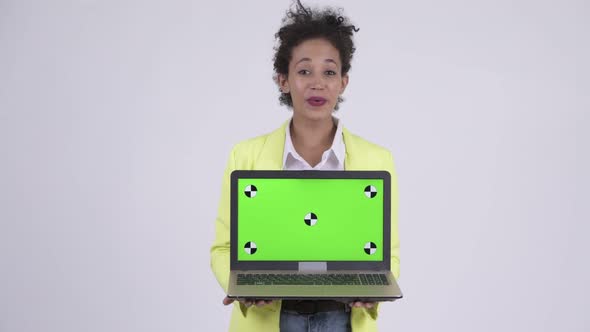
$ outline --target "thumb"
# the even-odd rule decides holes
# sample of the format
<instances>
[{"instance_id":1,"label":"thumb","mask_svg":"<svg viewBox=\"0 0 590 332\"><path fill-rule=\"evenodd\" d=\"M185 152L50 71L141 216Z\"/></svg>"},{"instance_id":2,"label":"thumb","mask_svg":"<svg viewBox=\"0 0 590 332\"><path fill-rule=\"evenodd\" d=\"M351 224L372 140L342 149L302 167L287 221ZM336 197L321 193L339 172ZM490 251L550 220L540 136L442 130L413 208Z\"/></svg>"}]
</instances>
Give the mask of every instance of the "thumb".
<instances>
[{"instance_id":1,"label":"thumb","mask_svg":"<svg viewBox=\"0 0 590 332\"><path fill-rule=\"evenodd\" d=\"M223 300L223 304L226 305L228 305L234 302L234 299L232 299L226 296Z\"/></svg>"}]
</instances>

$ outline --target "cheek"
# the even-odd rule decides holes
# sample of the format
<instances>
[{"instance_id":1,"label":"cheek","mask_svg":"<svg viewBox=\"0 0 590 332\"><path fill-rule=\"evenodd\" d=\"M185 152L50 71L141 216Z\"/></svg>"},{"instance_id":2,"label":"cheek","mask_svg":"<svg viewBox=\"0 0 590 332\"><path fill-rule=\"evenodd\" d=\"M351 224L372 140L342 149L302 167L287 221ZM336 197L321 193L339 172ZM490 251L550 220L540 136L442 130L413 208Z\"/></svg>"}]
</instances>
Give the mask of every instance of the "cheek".
<instances>
[{"instance_id":1,"label":"cheek","mask_svg":"<svg viewBox=\"0 0 590 332\"><path fill-rule=\"evenodd\" d=\"M334 82L330 84L330 89L332 93L336 94L340 94L341 88L342 90L342 85L340 81L336 81L336 79Z\"/></svg>"},{"instance_id":2,"label":"cheek","mask_svg":"<svg viewBox=\"0 0 590 332\"><path fill-rule=\"evenodd\" d=\"M301 81L303 80L297 80L299 81L295 81L291 84L292 90L292 94L298 95L303 95L303 94L305 90L305 82Z\"/></svg>"},{"instance_id":3,"label":"cheek","mask_svg":"<svg viewBox=\"0 0 590 332\"><path fill-rule=\"evenodd\" d=\"M300 91L304 91L308 84L309 79L303 78L300 79L296 81L296 85Z\"/></svg>"}]
</instances>

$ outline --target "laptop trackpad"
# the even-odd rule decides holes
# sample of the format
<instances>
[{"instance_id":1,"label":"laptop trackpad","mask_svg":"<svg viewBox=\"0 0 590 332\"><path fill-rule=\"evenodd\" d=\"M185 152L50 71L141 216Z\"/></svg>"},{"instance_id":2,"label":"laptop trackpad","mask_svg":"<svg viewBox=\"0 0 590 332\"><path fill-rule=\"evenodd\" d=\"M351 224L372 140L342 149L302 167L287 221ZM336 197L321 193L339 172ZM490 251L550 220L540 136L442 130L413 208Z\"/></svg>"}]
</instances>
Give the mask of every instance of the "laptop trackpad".
<instances>
[{"instance_id":1,"label":"laptop trackpad","mask_svg":"<svg viewBox=\"0 0 590 332\"><path fill-rule=\"evenodd\" d=\"M327 270L327 262L299 262L298 268L299 272L326 272Z\"/></svg>"}]
</instances>

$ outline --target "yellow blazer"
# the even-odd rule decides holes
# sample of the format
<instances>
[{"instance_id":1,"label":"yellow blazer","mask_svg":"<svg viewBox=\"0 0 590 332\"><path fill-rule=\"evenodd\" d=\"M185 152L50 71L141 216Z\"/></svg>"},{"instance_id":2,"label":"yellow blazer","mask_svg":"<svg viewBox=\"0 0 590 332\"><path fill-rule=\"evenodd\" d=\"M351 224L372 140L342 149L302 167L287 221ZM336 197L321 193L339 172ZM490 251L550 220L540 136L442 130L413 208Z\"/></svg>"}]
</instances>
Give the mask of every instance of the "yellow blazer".
<instances>
[{"instance_id":1,"label":"yellow blazer","mask_svg":"<svg viewBox=\"0 0 590 332\"><path fill-rule=\"evenodd\" d=\"M230 263L230 175L233 170L281 170L283 165L283 154L287 121L280 128L269 134L244 141L236 145L231 152L223 178L222 191L216 222L216 237L210 251L211 257L211 267L221 287L227 292L229 279ZM345 170L387 170L391 175L391 269L397 280L399 276L399 245L397 221L398 201L397 184L392 155L389 151L350 133L347 129L343 128L343 138L345 146ZM260 307L255 306L247 307L235 301L230 324L230 331L238 331L242 332L279 331L279 325L281 301L273 301L272 304ZM378 306L370 309L360 308L353 308L351 314L351 323L353 332L376 331L377 327L376 322Z\"/></svg>"}]
</instances>

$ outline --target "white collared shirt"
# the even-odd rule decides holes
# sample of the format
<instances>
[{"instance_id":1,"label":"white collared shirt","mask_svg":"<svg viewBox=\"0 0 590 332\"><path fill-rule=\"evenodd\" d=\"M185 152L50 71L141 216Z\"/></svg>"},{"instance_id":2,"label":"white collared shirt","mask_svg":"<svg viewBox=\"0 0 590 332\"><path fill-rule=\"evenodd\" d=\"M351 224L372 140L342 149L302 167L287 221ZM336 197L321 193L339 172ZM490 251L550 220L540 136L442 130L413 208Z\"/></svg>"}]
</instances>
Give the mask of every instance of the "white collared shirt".
<instances>
[{"instance_id":1,"label":"white collared shirt","mask_svg":"<svg viewBox=\"0 0 590 332\"><path fill-rule=\"evenodd\" d=\"M290 132L290 127L292 120L289 123L286 128L286 135L283 159L283 170L344 170L345 147L342 135L342 126L341 121L337 118L333 117L334 120L337 126L336 132L331 147L322 154L321 160L314 168L298 154L293 145Z\"/></svg>"}]
</instances>

